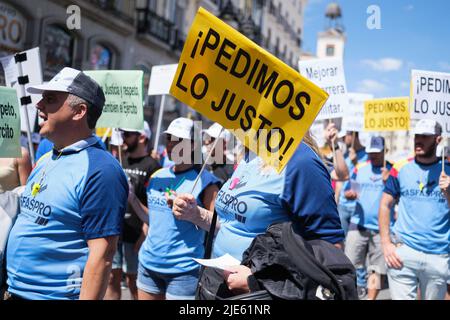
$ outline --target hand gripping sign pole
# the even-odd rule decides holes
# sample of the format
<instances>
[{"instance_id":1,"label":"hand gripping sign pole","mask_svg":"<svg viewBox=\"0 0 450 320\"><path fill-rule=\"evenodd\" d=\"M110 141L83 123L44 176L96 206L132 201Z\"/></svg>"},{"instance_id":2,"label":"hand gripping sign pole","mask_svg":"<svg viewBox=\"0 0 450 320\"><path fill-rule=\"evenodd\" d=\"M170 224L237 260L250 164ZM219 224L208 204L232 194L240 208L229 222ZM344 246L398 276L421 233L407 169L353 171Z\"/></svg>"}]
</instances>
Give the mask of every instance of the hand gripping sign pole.
<instances>
[{"instance_id":1,"label":"hand gripping sign pole","mask_svg":"<svg viewBox=\"0 0 450 320\"><path fill-rule=\"evenodd\" d=\"M192 194L195 189L196 186L210 158L213 151L216 147L218 142L219 141L224 130L224 128L222 128L219 133L218 137L216 138L214 143L208 154L200 171L195 181L191 190L190 194ZM198 231L198 227L196 224L195 226Z\"/></svg>"},{"instance_id":2,"label":"hand gripping sign pole","mask_svg":"<svg viewBox=\"0 0 450 320\"><path fill-rule=\"evenodd\" d=\"M35 159L32 141L31 136L31 130L29 121L28 106L32 101L30 96L26 96L25 85L30 82L27 75L23 76L23 71L22 62L27 61L27 56L25 52L14 55L15 62L18 67L18 82L20 86L21 93L20 104L25 107L24 114L25 112L28 145L29 149L30 156L33 167L35 163Z\"/></svg>"}]
</instances>

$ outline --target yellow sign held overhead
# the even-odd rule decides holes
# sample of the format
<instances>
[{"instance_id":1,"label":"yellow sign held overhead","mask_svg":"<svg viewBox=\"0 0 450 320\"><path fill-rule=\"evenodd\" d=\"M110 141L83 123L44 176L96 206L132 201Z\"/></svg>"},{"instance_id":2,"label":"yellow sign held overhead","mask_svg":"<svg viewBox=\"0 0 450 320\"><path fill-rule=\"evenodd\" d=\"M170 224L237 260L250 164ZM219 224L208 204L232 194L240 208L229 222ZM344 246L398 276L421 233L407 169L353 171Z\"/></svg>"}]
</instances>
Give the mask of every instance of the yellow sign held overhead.
<instances>
[{"instance_id":1,"label":"yellow sign held overhead","mask_svg":"<svg viewBox=\"0 0 450 320\"><path fill-rule=\"evenodd\" d=\"M365 100L364 121L364 131L394 131L409 130L410 119L409 106L409 97L401 97L399 98L389 98L369 100Z\"/></svg>"},{"instance_id":2,"label":"yellow sign held overhead","mask_svg":"<svg viewBox=\"0 0 450 320\"><path fill-rule=\"evenodd\" d=\"M200 8L190 29L170 92L175 97L210 119L219 123L234 134L243 144L262 158L279 172L284 168L327 99L328 94L308 80L302 77L299 73L205 10Z\"/></svg>"}]
</instances>

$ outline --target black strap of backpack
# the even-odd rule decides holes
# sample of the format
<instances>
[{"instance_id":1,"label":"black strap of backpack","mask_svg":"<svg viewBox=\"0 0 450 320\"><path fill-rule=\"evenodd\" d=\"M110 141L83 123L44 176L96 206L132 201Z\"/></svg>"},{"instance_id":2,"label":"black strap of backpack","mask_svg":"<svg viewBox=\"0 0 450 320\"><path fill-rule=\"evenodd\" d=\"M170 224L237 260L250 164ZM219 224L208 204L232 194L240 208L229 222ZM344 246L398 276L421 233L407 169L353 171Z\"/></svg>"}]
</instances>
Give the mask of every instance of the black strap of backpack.
<instances>
[{"instance_id":1,"label":"black strap of backpack","mask_svg":"<svg viewBox=\"0 0 450 320\"><path fill-rule=\"evenodd\" d=\"M209 259L211 258L212 250L212 244L216 227L217 217L217 213L215 209L214 210L211 222L211 224L207 237L206 244L205 248L204 259Z\"/></svg>"}]
</instances>

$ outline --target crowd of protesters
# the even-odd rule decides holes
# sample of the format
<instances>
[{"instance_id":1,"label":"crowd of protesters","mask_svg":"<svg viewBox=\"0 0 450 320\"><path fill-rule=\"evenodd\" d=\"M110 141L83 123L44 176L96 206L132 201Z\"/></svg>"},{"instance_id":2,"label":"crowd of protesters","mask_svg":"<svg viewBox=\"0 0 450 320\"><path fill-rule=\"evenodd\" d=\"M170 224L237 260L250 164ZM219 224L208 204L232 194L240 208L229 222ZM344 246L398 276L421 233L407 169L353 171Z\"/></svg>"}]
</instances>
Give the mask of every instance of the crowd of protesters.
<instances>
[{"instance_id":1,"label":"crowd of protesters","mask_svg":"<svg viewBox=\"0 0 450 320\"><path fill-rule=\"evenodd\" d=\"M444 299L449 292L450 212L450 163L436 152L442 140L442 127L434 120L420 120L414 129L414 149L411 157L392 164L385 159L386 147L382 136L372 136L368 146L361 145L358 132L339 132L334 123L327 124L323 134L328 148L319 148L311 135L307 133L284 169L278 173L253 152L241 146L233 147L233 135L216 123L201 132L192 119L176 118L160 136L164 152L148 149L152 131L146 121L142 130L120 128L120 152L111 152L111 141L104 142L92 133L101 114L105 98L99 85L82 72L66 67L48 83L29 88L30 93L42 94L42 99L36 106L43 121L40 130L43 139L38 147L37 162L32 171L29 154L24 148L20 159L0 159L0 194L20 187L20 212L9 234L5 256L6 275L4 299L121 299L121 284L124 279L133 299L146 300L177 299L193 299L200 278L206 275L222 278L227 296L248 292L252 270L243 264L224 272L209 267L200 272L200 265L192 259L204 257L206 233L215 227L212 257L216 258L228 253L239 261L255 237L264 233L273 222L295 221L304 239L322 239L343 250L356 269L358 292L361 299L376 299L381 288L388 285L391 299Z\"/></svg>"}]
</instances>

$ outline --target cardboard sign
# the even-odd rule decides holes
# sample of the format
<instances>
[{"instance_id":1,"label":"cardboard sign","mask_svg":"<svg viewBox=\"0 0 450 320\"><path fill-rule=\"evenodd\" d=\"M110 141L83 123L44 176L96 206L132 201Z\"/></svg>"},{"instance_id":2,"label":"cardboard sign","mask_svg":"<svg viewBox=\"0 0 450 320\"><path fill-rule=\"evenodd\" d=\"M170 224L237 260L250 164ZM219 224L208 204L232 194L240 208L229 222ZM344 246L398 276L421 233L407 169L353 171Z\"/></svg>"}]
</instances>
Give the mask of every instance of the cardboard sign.
<instances>
[{"instance_id":1,"label":"cardboard sign","mask_svg":"<svg viewBox=\"0 0 450 320\"><path fill-rule=\"evenodd\" d=\"M108 127L111 128L127 128L140 130L143 129L143 71L138 71L107 70L105 71L85 71L86 74L94 79L102 88L106 99L102 114L97 123L96 128Z\"/></svg>"},{"instance_id":2,"label":"cardboard sign","mask_svg":"<svg viewBox=\"0 0 450 320\"><path fill-rule=\"evenodd\" d=\"M437 121L442 125L443 131L443 136L450 137L450 73L444 73L428 71L412 70L411 83L411 118L416 119L432 119Z\"/></svg>"},{"instance_id":3,"label":"cardboard sign","mask_svg":"<svg viewBox=\"0 0 450 320\"><path fill-rule=\"evenodd\" d=\"M257 154L279 172L284 168L322 107L329 95L278 59L202 8L200 8L193 23L185 44L170 92L173 96L213 121L217 122L230 131L246 146Z\"/></svg>"},{"instance_id":4,"label":"cardboard sign","mask_svg":"<svg viewBox=\"0 0 450 320\"><path fill-rule=\"evenodd\" d=\"M390 98L370 100L366 101L364 107L365 107L364 118L364 131L396 131L409 130L410 119L409 110L409 97L401 97L399 98Z\"/></svg>"},{"instance_id":5,"label":"cardboard sign","mask_svg":"<svg viewBox=\"0 0 450 320\"><path fill-rule=\"evenodd\" d=\"M348 93L348 105L344 109L344 117L343 115L341 130L344 131L349 131L362 132L364 129L364 105L365 101L374 99L373 95L369 94L353 93Z\"/></svg>"},{"instance_id":6,"label":"cardboard sign","mask_svg":"<svg viewBox=\"0 0 450 320\"><path fill-rule=\"evenodd\" d=\"M174 78L178 65L179 64L172 64L168 65L160 65L152 67L148 93L149 96L154 95L166 95L170 93L170 88Z\"/></svg>"},{"instance_id":7,"label":"cardboard sign","mask_svg":"<svg viewBox=\"0 0 450 320\"><path fill-rule=\"evenodd\" d=\"M315 59L303 61L299 61L299 70L302 75L317 85L328 93L329 97L326 103L317 117L317 120L340 118L344 116L344 109L348 106L348 101L345 76L342 58L325 58L323 59Z\"/></svg>"},{"instance_id":8,"label":"cardboard sign","mask_svg":"<svg viewBox=\"0 0 450 320\"><path fill-rule=\"evenodd\" d=\"M12 88L0 87L0 158L14 158L21 157L20 140L21 133L20 130L20 112L16 90Z\"/></svg>"}]
</instances>

